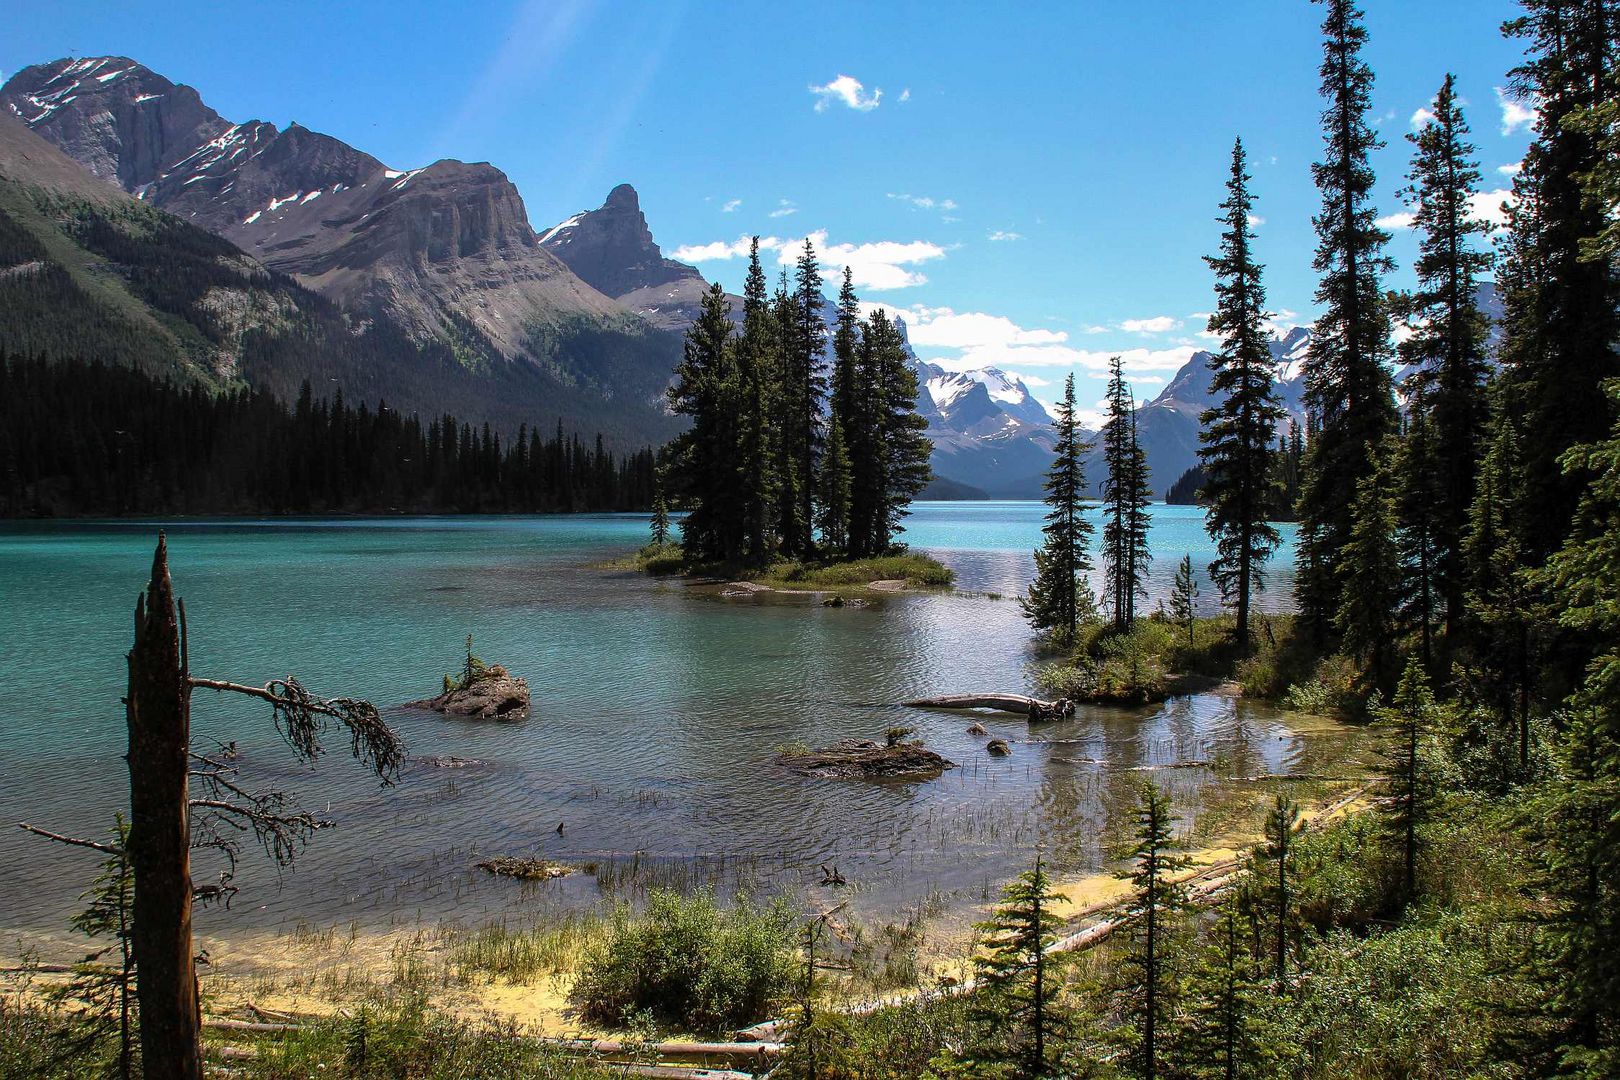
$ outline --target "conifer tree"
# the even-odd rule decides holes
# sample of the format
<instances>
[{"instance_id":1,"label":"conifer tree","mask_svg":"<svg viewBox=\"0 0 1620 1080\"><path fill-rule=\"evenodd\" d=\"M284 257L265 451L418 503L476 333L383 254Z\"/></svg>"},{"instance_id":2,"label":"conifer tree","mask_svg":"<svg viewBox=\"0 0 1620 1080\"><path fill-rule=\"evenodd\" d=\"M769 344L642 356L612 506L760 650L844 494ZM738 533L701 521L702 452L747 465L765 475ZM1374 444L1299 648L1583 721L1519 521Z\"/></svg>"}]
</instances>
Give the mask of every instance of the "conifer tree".
<instances>
[{"instance_id":1,"label":"conifer tree","mask_svg":"<svg viewBox=\"0 0 1620 1080\"><path fill-rule=\"evenodd\" d=\"M1505 24L1505 32L1526 42L1528 59L1510 75L1513 90L1536 107L1535 137L1514 185L1521 204L1533 208L1510 219L1530 273L1516 275L1512 283L1520 293L1505 325L1501 354L1514 408L1522 418L1520 509L1527 526L1521 531L1530 565L1539 566L1560 544L1591 475L1562 467L1562 455L1573 446L1605 440L1615 416L1614 402L1600 390L1604 381L1620 375L1620 264L1609 258L1587 258L1611 224L1612 205L1588 197L1588 184L1610 167L1601 127L1586 122L1613 104L1620 43L1620 16L1613 0L1522 0L1523 14Z\"/></svg>"},{"instance_id":2,"label":"conifer tree","mask_svg":"<svg viewBox=\"0 0 1620 1080\"><path fill-rule=\"evenodd\" d=\"M129 826L121 811L116 817L107 855L88 891L82 895L88 906L70 920L74 929L95 941L109 938L73 966L69 981L52 989L51 997L80 1003L96 1036L116 1035L118 1050L116 1075L122 1080L130 1080L135 1075L136 1023L135 996L136 965L132 947L132 913L134 878L128 853Z\"/></svg>"},{"instance_id":3,"label":"conifer tree","mask_svg":"<svg viewBox=\"0 0 1620 1080\"><path fill-rule=\"evenodd\" d=\"M1492 257L1474 243L1489 228L1471 209L1481 179L1469 130L1456 95L1454 77L1448 74L1433 102L1431 118L1407 138L1415 147L1408 185L1403 192L1413 209L1420 251L1414 267L1418 282L1411 313L1412 335L1399 347L1403 361L1416 369L1408 384L1415 435L1423 423L1429 442L1414 449L1402 471L1408 489L1424 501L1407 500L1408 509L1421 512L1428 520L1415 524L1403 513L1404 528L1422 530L1433 565L1424 567L1425 612L1422 623L1426 665L1432 670L1429 616L1436 605L1443 607L1448 640L1461 624L1466 587L1461 550L1482 450L1481 435L1488 417L1486 348L1489 324L1475 301L1480 277L1491 269ZM1434 475L1427 483L1412 472L1418 467Z\"/></svg>"},{"instance_id":4,"label":"conifer tree","mask_svg":"<svg viewBox=\"0 0 1620 1080\"><path fill-rule=\"evenodd\" d=\"M1334 562L1340 578L1338 589L1340 601L1334 623L1348 652L1361 664L1372 687L1385 689L1393 675L1394 641L1401 577L1397 539L1398 523L1388 468L1383 460L1374 458L1371 472L1357 483L1352 509L1352 527L1347 541Z\"/></svg>"},{"instance_id":5,"label":"conifer tree","mask_svg":"<svg viewBox=\"0 0 1620 1080\"><path fill-rule=\"evenodd\" d=\"M822 442L822 409L827 390L827 380L820 367L827 333L820 314L824 303L819 265L811 240L807 238L798 260L787 310L782 386L785 409L782 421L788 464L795 474L791 487L798 501L791 522L793 532L784 536L784 545L793 556L806 557L815 550L812 527L816 469Z\"/></svg>"},{"instance_id":6,"label":"conifer tree","mask_svg":"<svg viewBox=\"0 0 1620 1080\"><path fill-rule=\"evenodd\" d=\"M1267 886L1270 913L1275 922L1275 969L1279 990L1287 984L1288 937L1292 916L1290 881L1292 842L1300 817L1298 806L1284 794L1278 793L1263 825L1266 843L1260 854L1265 864L1274 864L1268 876L1274 875Z\"/></svg>"},{"instance_id":7,"label":"conifer tree","mask_svg":"<svg viewBox=\"0 0 1620 1080\"><path fill-rule=\"evenodd\" d=\"M1221 349L1211 357L1211 393L1219 403L1202 414L1199 457L1206 478L1201 490L1208 509L1205 525L1217 545L1217 557L1210 567L1211 576L1236 615L1235 634L1241 649L1249 647L1251 595L1264 585L1263 567L1282 540L1267 518L1273 468L1271 438L1284 413L1275 400L1273 363L1265 330L1266 312L1261 269L1251 253L1253 205L1241 139L1234 146L1226 199L1222 203L1224 231L1219 255L1205 260L1216 274L1216 310L1209 320L1209 330L1221 338Z\"/></svg>"},{"instance_id":8,"label":"conifer tree","mask_svg":"<svg viewBox=\"0 0 1620 1080\"><path fill-rule=\"evenodd\" d=\"M683 542L688 558L736 561L741 557L744 517L738 484L737 425L742 398L727 298L717 282L704 296L699 317L688 330L683 357L667 395L673 411L692 417L692 426L676 441L673 458L683 490L690 496L691 508L682 528Z\"/></svg>"},{"instance_id":9,"label":"conifer tree","mask_svg":"<svg viewBox=\"0 0 1620 1080\"><path fill-rule=\"evenodd\" d=\"M1054 891L1039 855L1032 869L1024 872L1004 888L1002 898L990 920L976 925L983 947L973 960L982 992L975 995L975 1018L993 1029L983 1058L986 1064L1011 1065L1019 1077L1037 1078L1054 1075L1060 1054L1060 1042L1065 1029L1064 1016L1055 1006L1061 986L1057 973L1060 958L1048 952L1060 923L1051 908L1062 898Z\"/></svg>"},{"instance_id":10,"label":"conifer tree","mask_svg":"<svg viewBox=\"0 0 1620 1080\"><path fill-rule=\"evenodd\" d=\"M669 545L671 537L670 521L663 491L662 481L660 478L655 489L650 526L650 542L653 547L664 547Z\"/></svg>"},{"instance_id":11,"label":"conifer tree","mask_svg":"<svg viewBox=\"0 0 1620 1080\"><path fill-rule=\"evenodd\" d=\"M828 555L836 556L847 552L849 545L849 521L851 473L842 424L835 415L830 422L819 474L816 512L822 550Z\"/></svg>"},{"instance_id":12,"label":"conifer tree","mask_svg":"<svg viewBox=\"0 0 1620 1080\"><path fill-rule=\"evenodd\" d=\"M1387 362L1391 332L1379 278L1390 266L1383 252L1389 236L1376 226L1370 152L1382 145L1367 118L1374 75L1360 55L1367 38L1361 13L1352 0L1316 0L1326 5L1321 89L1329 104L1322 118L1326 148L1324 159L1311 168L1324 202L1314 221L1318 242L1314 265L1320 277L1316 298L1323 307L1310 342L1306 368L1306 401L1319 427L1308 444L1306 476L1300 497L1300 558L1296 589L1301 610L1320 641L1335 613L1344 606L1342 593L1351 576L1340 572L1337 564L1351 541L1354 502L1360 481L1374 471L1374 455L1397 423Z\"/></svg>"},{"instance_id":13,"label":"conifer tree","mask_svg":"<svg viewBox=\"0 0 1620 1080\"><path fill-rule=\"evenodd\" d=\"M864 354L869 371L865 378L871 418L867 422L876 445L875 466L877 499L868 554L882 554L892 549L912 500L930 483L932 444L925 434L927 421L915 411L918 386L900 330L880 309L870 314L862 334Z\"/></svg>"},{"instance_id":14,"label":"conifer tree","mask_svg":"<svg viewBox=\"0 0 1620 1080\"><path fill-rule=\"evenodd\" d=\"M1102 431L1106 475L1102 487L1104 518L1104 548L1106 590L1112 606L1114 628L1127 631L1134 624L1136 601L1145 595L1145 578L1150 557L1147 545L1147 507L1151 499L1145 455L1138 442L1134 401L1122 374L1121 357L1111 357L1111 373L1107 393L1109 418Z\"/></svg>"},{"instance_id":15,"label":"conifer tree","mask_svg":"<svg viewBox=\"0 0 1620 1080\"><path fill-rule=\"evenodd\" d=\"M1077 417L1073 373L1066 378L1063 396L1056 409L1054 459L1044 484L1048 510L1043 528L1044 542L1034 553L1036 574L1020 604L1026 617L1036 629L1050 632L1063 644L1073 643L1080 622L1092 612L1093 602L1087 577L1092 567L1090 548L1093 526L1086 516L1082 498L1085 483L1083 464L1091 445L1082 438Z\"/></svg>"},{"instance_id":16,"label":"conifer tree","mask_svg":"<svg viewBox=\"0 0 1620 1080\"><path fill-rule=\"evenodd\" d=\"M1179 562L1170 597L1170 617L1185 627L1189 651L1195 646L1194 633L1198 590L1189 553Z\"/></svg>"},{"instance_id":17,"label":"conifer tree","mask_svg":"<svg viewBox=\"0 0 1620 1080\"><path fill-rule=\"evenodd\" d=\"M1130 857L1133 892L1125 917L1131 941L1122 963L1126 981L1122 988L1124 1009L1132 1028L1132 1054L1138 1076L1152 1080L1160 1074L1160 1041L1168 1034L1168 1023L1177 996L1170 949L1177 918L1186 903L1185 887L1175 876L1188 865L1188 857L1181 853L1172 829L1176 819L1163 792L1151 781L1144 783L1136 816L1135 845Z\"/></svg>"},{"instance_id":18,"label":"conifer tree","mask_svg":"<svg viewBox=\"0 0 1620 1080\"><path fill-rule=\"evenodd\" d=\"M1186 995L1189 1003L1184 1022L1182 1073L1200 1080L1235 1080L1247 1076L1260 1075L1275 1056L1274 1037L1264 1020L1264 989L1257 966L1242 933L1236 904L1229 900L1221 905L1202 952L1192 968Z\"/></svg>"},{"instance_id":19,"label":"conifer tree","mask_svg":"<svg viewBox=\"0 0 1620 1080\"><path fill-rule=\"evenodd\" d=\"M741 510L744 520L744 558L757 566L768 562L775 548L774 510L778 504L779 429L777 400L780 390L778 338L770 310L765 277L759 255L759 237L751 239L749 267L745 280L743 321L737 348L739 373L743 383L743 411L738 449L741 490Z\"/></svg>"},{"instance_id":20,"label":"conifer tree","mask_svg":"<svg viewBox=\"0 0 1620 1080\"><path fill-rule=\"evenodd\" d=\"M1397 543L1401 566L1398 616L1403 628L1417 631L1421 660L1426 671L1435 672L1434 637L1442 607L1442 588L1445 539L1451 524L1447 517L1451 492L1446 490L1438 440L1427 415L1433 408L1427 399L1435 394L1433 390L1413 394L1408 432L1401 440L1392 471L1399 490L1396 495ZM1457 534L1456 579L1463 582L1460 544L1462 536Z\"/></svg>"},{"instance_id":21,"label":"conifer tree","mask_svg":"<svg viewBox=\"0 0 1620 1080\"><path fill-rule=\"evenodd\" d=\"M1436 781L1426 753L1426 743L1436 732L1440 714L1421 663L1415 656L1409 660L1391 706L1378 708L1374 716L1388 728L1389 741L1383 755L1379 786L1390 845L1401 860L1400 903L1409 905L1417 895L1417 863L1423 827L1432 818L1436 799Z\"/></svg>"},{"instance_id":22,"label":"conifer tree","mask_svg":"<svg viewBox=\"0 0 1620 1080\"><path fill-rule=\"evenodd\" d=\"M805 501L810 495L809 478L803 475L803 456L799 450L799 438L805 433L798 399L804 396L803 371L799 367L797 339L799 323L796 304L785 267L770 301L772 334L775 344L776 375L772 404L774 410L776 495L772 518L776 521L780 551L787 556L802 556L808 552L802 547L812 523L805 510Z\"/></svg>"}]
</instances>

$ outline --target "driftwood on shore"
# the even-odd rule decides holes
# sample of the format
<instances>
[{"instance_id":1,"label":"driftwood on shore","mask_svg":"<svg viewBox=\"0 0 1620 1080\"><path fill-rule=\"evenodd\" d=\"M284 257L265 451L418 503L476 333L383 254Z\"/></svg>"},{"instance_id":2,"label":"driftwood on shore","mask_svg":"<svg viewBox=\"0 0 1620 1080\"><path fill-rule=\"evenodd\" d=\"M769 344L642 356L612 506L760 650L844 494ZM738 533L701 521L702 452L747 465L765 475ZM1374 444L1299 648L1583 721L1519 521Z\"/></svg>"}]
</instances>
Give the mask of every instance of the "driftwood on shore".
<instances>
[{"instance_id":1,"label":"driftwood on shore","mask_svg":"<svg viewBox=\"0 0 1620 1080\"><path fill-rule=\"evenodd\" d=\"M954 763L914 742L899 742L887 745L870 740L850 739L820 749L781 753L774 762L804 775L833 778L897 778L924 779L936 777L946 770L958 767Z\"/></svg>"},{"instance_id":2,"label":"driftwood on shore","mask_svg":"<svg viewBox=\"0 0 1620 1080\"><path fill-rule=\"evenodd\" d=\"M907 707L937 709L985 709L1024 715L1033 720L1051 720L1073 717L1074 703L1065 699L1047 701L1023 695L996 693L978 693L935 696L906 702Z\"/></svg>"}]
</instances>

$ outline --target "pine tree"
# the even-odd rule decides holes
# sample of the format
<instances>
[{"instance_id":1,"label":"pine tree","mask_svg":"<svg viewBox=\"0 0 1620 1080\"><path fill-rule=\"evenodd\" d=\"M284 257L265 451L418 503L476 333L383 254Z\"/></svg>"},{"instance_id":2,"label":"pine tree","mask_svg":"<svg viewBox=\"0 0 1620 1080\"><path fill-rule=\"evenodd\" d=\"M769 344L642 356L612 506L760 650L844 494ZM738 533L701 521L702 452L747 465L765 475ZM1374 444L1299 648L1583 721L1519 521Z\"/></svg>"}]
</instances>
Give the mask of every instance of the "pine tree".
<instances>
[{"instance_id":1,"label":"pine tree","mask_svg":"<svg viewBox=\"0 0 1620 1080\"><path fill-rule=\"evenodd\" d=\"M1107 393L1109 417L1102 434L1107 475L1103 483L1105 581L1116 630L1129 630L1134 623L1136 601L1145 595L1145 578L1150 557L1147 545L1147 507L1151 499L1145 455L1138 442L1134 401L1122 374L1121 358L1111 357L1111 373Z\"/></svg>"},{"instance_id":2,"label":"pine tree","mask_svg":"<svg viewBox=\"0 0 1620 1080\"><path fill-rule=\"evenodd\" d=\"M817 520L823 554L836 556L847 552L849 545L849 518L851 483L851 472L842 425L836 415L831 421L818 477Z\"/></svg>"},{"instance_id":3,"label":"pine tree","mask_svg":"<svg viewBox=\"0 0 1620 1080\"><path fill-rule=\"evenodd\" d=\"M1226 226L1219 255L1205 260L1216 274L1216 310L1209 320L1209 330L1221 338L1221 349L1211 357L1211 394L1219 403L1202 414L1199 457L1206 478L1201 490L1208 509L1205 525L1217 545L1217 557L1210 567L1211 576L1236 615L1235 635L1241 648L1249 647L1251 595L1264 585L1263 567L1282 540L1267 518L1273 461L1271 438L1284 413L1275 400L1273 365L1264 324L1268 318L1260 267L1251 253L1253 205L1241 139L1235 143L1222 220Z\"/></svg>"},{"instance_id":4,"label":"pine tree","mask_svg":"<svg viewBox=\"0 0 1620 1080\"><path fill-rule=\"evenodd\" d=\"M1033 866L1004 888L1002 898L990 920L976 925L983 946L973 960L982 992L975 995L974 1017L992 1030L982 1060L988 1064L1012 1065L1019 1077L1037 1078L1053 1075L1060 1055L1060 1042L1065 1028L1063 1015L1055 1006L1061 986L1057 976L1059 957L1047 952L1055 940L1060 922L1051 909L1062 898L1053 890L1040 856Z\"/></svg>"},{"instance_id":5,"label":"pine tree","mask_svg":"<svg viewBox=\"0 0 1620 1080\"><path fill-rule=\"evenodd\" d=\"M1445 488L1438 441L1427 415L1431 411L1426 392L1413 395L1408 430L1400 442L1391 471L1396 485L1397 546L1401 568L1398 620L1403 629L1417 631L1420 653L1425 671L1436 671L1434 637L1442 610L1443 539L1451 523L1444 518L1450 493ZM1462 581L1460 539L1458 534L1456 578Z\"/></svg>"},{"instance_id":6,"label":"pine tree","mask_svg":"<svg viewBox=\"0 0 1620 1080\"><path fill-rule=\"evenodd\" d=\"M797 400L804 396L803 373L798 364L796 302L784 267L771 299L770 310L776 362L775 383L771 397L776 435L774 442L774 469L777 479L775 504L772 516L776 522L780 552L791 557L808 554L802 546L811 524L809 517L803 517L808 478L802 475L803 457L798 448L799 437L804 434L803 415Z\"/></svg>"},{"instance_id":7,"label":"pine tree","mask_svg":"<svg viewBox=\"0 0 1620 1080\"><path fill-rule=\"evenodd\" d=\"M1515 410L1522 419L1520 506L1528 564L1538 567L1560 544L1591 475L1562 467L1562 457L1571 447L1605 440L1616 414L1612 399L1600 390L1605 381L1620 375L1620 265L1612 259L1587 257L1611 223L1612 205L1588 197L1588 184L1611 166L1600 128L1586 122L1612 106L1620 44L1620 16L1613 0L1522 0L1523 14L1505 25L1506 32L1526 42L1528 59L1510 74L1513 90L1536 105L1536 136L1514 186L1527 210L1511 218L1517 245L1529 272L1514 275L1516 316L1505 322L1501 355Z\"/></svg>"},{"instance_id":8,"label":"pine tree","mask_svg":"<svg viewBox=\"0 0 1620 1080\"><path fill-rule=\"evenodd\" d=\"M99 945L73 966L69 981L51 990L51 997L78 1002L97 1037L117 1035L117 1076L122 1080L135 1076L135 992L136 966L131 943L134 878L127 850L130 826L121 812L117 813L107 856L89 890L82 895L88 906L70 921L75 930L94 940L111 939L106 945Z\"/></svg>"},{"instance_id":9,"label":"pine tree","mask_svg":"<svg viewBox=\"0 0 1620 1080\"><path fill-rule=\"evenodd\" d=\"M793 556L806 557L814 552L813 530L815 478L822 440L822 410L828 383L820 368L827 333L820 314L824 303L819 265L811 240L807 238L796 265L792 292L789 296L784 327L786 343L783 352L783 437L788 465L793 471L792 492L798 501L790 522L794 531L784 536L784 546Z\"/></svg>"},{"instance_id":10,"label":"pine tree","mask_svg":"<svg viewBox=\"0 0 1620 1080\"><path fill-rule=\"evenodd\" d=\"M664 494L661 476L655 488L654 498L650 523L650 541L652 546L661 548L669 545L671 537L670 521Z\"/></svg>"},{"instance_id":11,"label":"pine tree","mask_svg":"<svg viewBox=\"0 0 1620 1080\"><path fill-rule=\"evenodd\" d=\"M1560 780L1549 787L1538 806L1540 850L1544 861L1542 885L1553 902L1546 928L1548 974L1562 1069L1572 1075L1608 1076L1620 1069L1620 891L1620 839L1615 830L1615 807L1620 804L1620 620L1620 442L1619 421L1606 440L1575 448L1566 456L1566 467L1594 477L1578 507L1574 529L1548 567L1551 584L1563 606L1561 622L1587 640L1593 654L1583 681L1569 701L1569 717L1559 754ZM1620 381L1610 381L1605 390L1620 405Z\"/></svg>"},{"instance_id":12,"label":"pine tree","mask_svg":"<svg viewBox=\"0 0 1620 1080\"><path fill-rule=\"evenodd\" d=\"M1169 953L1177 916L1186 905L1186 890L1176 875L1188 865L1188 857L1179 853L1173 830L1176 819L1162 791L1150 781L1144 783L1136 818L1135 845L1131 854L1133 894L1125 915L1131 942L1121 964L1126 981L1122 988L1124 1009L1132 1026L1132 1054L1138 1076L1152 1080L1159 1074L1159 1051L1177 995Z\"/></svg>"},{"instance_id":13,"label":"pine tree","mask_svg":"<svg viewBox=\"0 0 1620 1080\"><path fill-rule=\"evenodd\" d=\"M753 566L768 563L776 547L774 511L778 504L779 429L777 400L781 390L777 335L767 295L767 284L759 256L759 237L751 240L749 266L744 287L744 313L737 353L744 398L738 451L741 476L740 503L744 521L744 558Z\"/></svg>"},{"instance_id":14,"label":"pine tree","mask_svg":"<svg viewBox=\"0 0 1620 1080\"><path fill-rule=\"evenodd\" d=\"M1186 995L1189 1005L1184 1021L1182 1073L1200 1080L1232 1080L1262 1073L1275 1056L1274 1037L1264 1019L1264 989L1255 961L1242 934L1236 904L1230 900L1221 905L1202 952L1191 971Z\"/></svg>"},{"instance_id":15,"label":"pine tree","mask_svg":"<svg viewBox=\"0 0 1620 1080\"><path fill-rule=\"evenodd\" d=\"M740 497L737 425L742 397L727 298L717 283L704 296L701 313L687 333L683 357L667 396L673 411L692 417L692 426L676 442L672 458L681 489L690 497L691 509L681 529L687 558L737 562L742 555L744 516Z\"/></svg>"},{"instance_id":16,"label":"pine tree","mask_svg":"<svg viewBox=\"0 0 1620 1080\"><path fill-rule=\"evenodd\" d=\"M1170 597L1170 617L1185 627L1187 636L1187 645L1190 651L1195 645L1194 634L1198 589L1193 570L1191 556L1187 553L1178 565Z\"/></svg>"},{"instance_id":17,"label":"pine tree","mask_svg":"<svg viewBox=\"0 0 1620 1080\"><path fill-rule=\"evenodd\" d=\"M879 309L869 316L862 335L864 356L869 367L872 437L877 446L875 471L880 480L869 553L884 554L894 546L896 537L904 531L902 522L909 513L909 505L932 479L930 463L932 444L926 435L927 421L916 412L917 382L900 329Z\"/></svg>"},{"instance_id":18,"label":"pine tree","mask_svg":"<svg viewBox=\"0 0 1620 1080\"><path fill-rule=\"evenodd\" d=\"M1091 613L1093 606L1088 577L1092 565L1089 548L1094 527L1086 517L1082 497L1085 486L1083 459L1092 447L1082 438L1077 418L1073 374L1066 378L1063 398L1058 405L1054 428L1056 435L1053 463L1045 481L1047 511L1043 545L1034 552L1036 574L1020 604L1026 617L1036 629L1051 632L1063 645L1074 642L1080 621Z\"/></svg>"},{"instance_id":19,"label":"pine tree","mask_svg":"<svg viewBox=\"0 0 1620 1080\"><path fill-rule=\"evenodd\" d=\"M1389 237L1376 226L1369 152L1382 145L1367 119L1374 75L1360 56L1367 35L1354 0L1317 0L1326 5L1321 89L1329 103L1323 117L1326 156L1312 170L1324 203L1314 222L1319 241L1313 266L1321 276L1316 298L1323 308L1310 343L1306 369L1306 400L1319 428L1308 444L1306 476L1300 499L1299 570L1296 587L1300 608L1320 641L1330 620L1345 605L1341 594L1351 576L1339 572L1338 561L1350 543L1358 483L1374 471L1373 455L1397 426L1389 369L1389 320L1379 280L1390 264L1383 251Z\"/></svg>"},{"instance_id":20,"label":"pine tree","mask_svg":"<svg viewBox=\"0 0 1620 1080\"><path fill-rule=\"evenodd\" d=\"M1387 726L1389 737L1378 782L1390 846L1401 859L1400 902L1408 905L1417 897L1417 862L1424 827L1433 816L1436 799L1436 780L1426 752L1426 743L1437 732L1440 714L1421 663L1416 657L1410 658L1391 706L1375 709L1375 718Z\"/></svg>"},{"instance_id":21,"label":"pine tree","mask_svg":"<svg viewBox=\"0 0 1620 1080\"><path fill-rule=\"evenodd\" d=\"M1409 491L1422 493L1423 505L1408 499L1408 506L1429 519L1416 526L1402 514L1408 530L1421 527L1432 565L1424 567L1425 610L1422 622L1426 666L1432 669L1430 630L1434 606L1443 606L1447 638L1451 638L1462 621L1467 579L1462 566L1462 543L1482 452L1481 435L1488 417L1486 348L1490 322L1475 304L1479 278L1491 269L1492 257L1473 243L1489 229L1471 210L1481 178L1467 124L1456 96L1454 77L1448 74L1433 102L1432 114L1419 131L1406 136L1416 149L1404 195L1413 209L1420 250L1414 268L1419 283L1411 313L1412 334L1399 348L1403 361L1416 369L1408 381L1414 435L1424 423L1431 442L1409 457L1403 478ZM1413 467L1433 473L1427 482L1412 474Z\"/></svg>"},{"instance_id":22,"label":"pine tree","mask_svg":"<svg viewBox=\"0 0 1620 1080\"><path fill-rule=\"evenodd\" d=\"M1287 984L1288 937L1293 915L1290 880L1292 841L1300 819L1299 807L1284 794L1279 793L1267 815L1264 825L1265 846L1261 852L1262 865L1270 864L1267 876L1273 878L1266 886L1270 913L1275 922L1275 963L1276 980L1279 990Z\"/></svg>"},{"instance_id":23,"label":"pine tree","mask_svg":"<svg viewBox=\"0 0 1620 1080\"><path fill-rule=\"evenodd\" d=\"M1382 460L1374 459L1371 472L1356 484L1350 536L1335 560L1340 601L1334 622L1347 650L1365 670L1369 684L1376 688L1386 688L1394 658L1394 639L1401 575L1397 538L1398 524L1388 468Z\"/></svg>"}]
</instances>

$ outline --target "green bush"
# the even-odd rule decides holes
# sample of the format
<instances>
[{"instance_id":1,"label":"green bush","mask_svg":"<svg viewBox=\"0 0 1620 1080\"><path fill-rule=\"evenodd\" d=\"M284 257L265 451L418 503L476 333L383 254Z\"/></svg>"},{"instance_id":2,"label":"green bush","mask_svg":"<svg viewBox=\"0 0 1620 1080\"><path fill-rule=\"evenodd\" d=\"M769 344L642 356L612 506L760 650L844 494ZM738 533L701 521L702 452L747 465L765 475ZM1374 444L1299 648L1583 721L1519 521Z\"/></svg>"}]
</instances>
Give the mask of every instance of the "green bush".
<instances>
[{"instance_id":1,"label":"green bush","mask_svg":"<svg viewBox=\"0 0 1620 1080\"><path fill-rule=\"evenodd\" d=\"M643 913L637 916L621 906L607 937L586 950L571 996L585 1021L603 1026L618 1025L629 1015L646 1011L658 1022L697 1031L719 1032L759 1021L787 993L794 975L795 919L783 900L761 908L744 897L729 909L721 908L707 888L685 897L669 890L653 890Z\"/></svg>"},{"instance_id":2,"label":"green bush","mask_svg":"<svg viewBox=\"0 0 1620 1080\"><path fill-rule=\"evenodd\" d=\"M683 549L678 545L666 544L664 545L649 545L638 552L636 559L639 569L644 573L655 576L664 576L679 573L684 569L685 561Z\"/></svg>"}]
</instances>

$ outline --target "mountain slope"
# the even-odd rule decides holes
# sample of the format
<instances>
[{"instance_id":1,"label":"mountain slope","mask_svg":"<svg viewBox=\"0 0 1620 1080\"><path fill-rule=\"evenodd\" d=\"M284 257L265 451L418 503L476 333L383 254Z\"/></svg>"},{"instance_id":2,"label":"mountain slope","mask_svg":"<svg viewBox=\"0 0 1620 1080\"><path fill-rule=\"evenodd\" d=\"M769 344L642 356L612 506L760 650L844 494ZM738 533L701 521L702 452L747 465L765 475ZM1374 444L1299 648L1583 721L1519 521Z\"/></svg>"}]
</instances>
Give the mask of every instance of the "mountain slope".
<instances>
[{"instance_id":1,"label":"mountain slope","mask_svg":"<svg viewBox=\"0 0 1620 1080\"><path fill-rule=\"evenodd\" d=\"M527 412L532 419L576 408L624 433L659 439L675 428L660 404L679 344L585 282L539 244L516 188L492 165L442 161L411 172L397 171L340 141L293 124L284 131L259 121L233 125L205 105L193 89L175 83L126 58L106 57L37 65L18 72L0 90L1 105L88 170L140 200L231 241L270 270L286 274L340 306L359 332L406 338L417 348L444 352L489 383L467 411L497 419ZM386 385L386 359L373 381Z\"/></svg>"}]
</instances>

